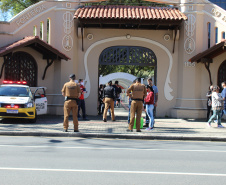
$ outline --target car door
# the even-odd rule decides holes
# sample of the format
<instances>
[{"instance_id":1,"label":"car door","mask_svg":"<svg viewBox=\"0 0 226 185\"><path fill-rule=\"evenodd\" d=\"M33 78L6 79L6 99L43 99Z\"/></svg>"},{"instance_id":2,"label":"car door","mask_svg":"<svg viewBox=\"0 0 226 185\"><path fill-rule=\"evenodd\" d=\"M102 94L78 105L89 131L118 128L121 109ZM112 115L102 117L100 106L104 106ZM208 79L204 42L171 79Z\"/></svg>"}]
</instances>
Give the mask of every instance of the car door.
<instances>
[{"instance_id":1,"label":"car door","mask_svg":"<svg viewBox=\"0 0 226 185\"><path fill-rule=\"evenodd\" d=\"M37 115L47 114L47 99L45 91L47 89L44 87L37 87L37 88L34 93L34 97L36 108Z\"/></svg>"}]
</instances>

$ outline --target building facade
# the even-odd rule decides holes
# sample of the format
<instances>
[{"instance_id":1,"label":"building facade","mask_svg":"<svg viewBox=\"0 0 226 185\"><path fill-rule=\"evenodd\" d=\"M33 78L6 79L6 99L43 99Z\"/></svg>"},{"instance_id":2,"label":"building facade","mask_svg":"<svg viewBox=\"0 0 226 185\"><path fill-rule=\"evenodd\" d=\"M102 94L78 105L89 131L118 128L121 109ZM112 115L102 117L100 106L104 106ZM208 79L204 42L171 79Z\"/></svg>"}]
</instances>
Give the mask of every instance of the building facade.
<instances>
[{"instance_id":1,"label":"building facade","mask_svg":"<svg viewBox=\"0 0 226 185\"><path fill-rule=\"evenodd\" d=\"M8 22L0 22L0 51L1 81L8 78L29 80L32 86L47 86L48 102L48 113L53 114L63 115L63 98L61 94L61 88L68 79L68 74L75 73L77 78L84 79L87 91L85 95L88 115L97 115L99 75L98 71L99 65L109 64L118 65L136 65L151 66L155 68L155 81L159 91L159 98L157 112L157 117L198 118L206 118L206 94L210 83L217 84L226 78L224 70L226 61L225 44L217 50L217 55L210 54L214 46L224 43L226 23L226 10L207 0L185 0L155 1L162 3L170 3L172 7L165 8L161 7L99 6L86 7L83 0L75 1L42 1L26 9L14 17Z\"/></svg>"}]
</instances>

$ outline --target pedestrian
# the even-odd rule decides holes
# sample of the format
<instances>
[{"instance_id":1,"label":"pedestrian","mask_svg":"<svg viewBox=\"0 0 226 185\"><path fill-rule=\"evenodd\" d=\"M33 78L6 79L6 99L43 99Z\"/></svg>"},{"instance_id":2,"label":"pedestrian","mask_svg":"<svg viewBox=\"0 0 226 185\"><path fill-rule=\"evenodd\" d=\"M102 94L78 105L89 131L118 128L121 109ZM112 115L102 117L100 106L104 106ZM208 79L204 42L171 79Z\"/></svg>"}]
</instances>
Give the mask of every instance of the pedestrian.
<instances>
[{"instance_id":1,"label":"pedestrian","mask_svg":"<svg viewBox=\"0 0 226 185\"><path fill-rule=\"evenodd\" d=\"M153 112L154 114L154 118L156 115L156 110L158 99L158 90L157 86L154 85L151 77L150 76L147 80L148 85L151 86L152 90L153 88L154 94L154 108ZM146 112L146 122L144 126L144 127L148 127L149 123L149 118Z\"/></svg>"},{"instance_id":2,"label":"pedestrian","mask_svg":"<svg viewBox=\"0 0 226 185\"><path fill-rule=\"evenodd\" d=\"M219 128L223 128L223 126L221 124L221 117L223 105L223 99L220 93L219 92L219 88L220 87L216 86L214 88L213 86L212 97L212 106L213 114L209 120L208 119L207 126L210 127L211 127L211 123L216 117L217 119L218 126Z\"/></svg>"},{"instance_id":3,"label":"pedestrian","mask_svg":"<svg viewBox=\"0 0 226 185\"><path fill-rule=\"evenodd\" d=\"M118 98L117 96L116 105L119 109L120 106L121 98L120 94Z\"/></svg>"},{"instance_id":4,"label":"pedestrian","mask_svg":"<svg viewBox=\"0 0 226 185\"><path fill-rule=\"evenodd\" d=\"M114 101L116 97L116 95L114 87L112 85L112 81L109 81L108 84L109 85L104 88L104 100L103 100L105 104L105 107L103 117L103 121L106 122L107 122L107 112L110 105L111 114L111 117L112 121L115 121L114 108Z\"/></svg>"},{"instance_id":5,"label":"pedestrian","mask_svg":"<svg viewBox=\"0 0 226 185\"><path fill-rule=\"evenodd\" d=\"M226 115L226 81L223 81L225 82L221 82L223 83L221 84L223 89L221 93L221 95L224 101L224 104L222 114L221 116Z\"/></svg>"},{"instance_id":6,"label":"pedestrian","mask_svg":"<svg viewBox=\"0 0 226 185\"><path fill-rule=\"evenodd\" d=\"M98 96L98 100L99 104L98 109L98 115L104 114L103 113L104 104L103 101L103 90L104 92L103 84L100 84L99 88L98 92L99 90Z\"/></svg>"},{"instance_id":7,"label":"pedestrian","mask_svg":"<svg viewBox=\"0 0 226 185\"><path fill-rule=\"evenodd\" d=\"M62 89L62 94L65 98L64 107L64 121L63 125L64 129L64 132L68 132L68 125L69 127L68 121L71 110L72 110L73 120L74 128L74 132L79 132L78 127L78 120L77 116L78 110L78 103L81 92L80 88L78 84L74 82L76 78L75 74L71 74L69 77L69 82L65 83Z\"/></svg>"},{"instance_id":8,"label":"pedestrian","mask_svg":"<svg viewBox=\"0 0 226 185\"><path fill-rule=\"evenodd\" d=\"M129 96L130 97L132 101L131 100L130 117L130 122L129 127L127 130L128 132L132 132L133 131L133 127L135 118L135 113L136 115L136 130L137 132L141 132L140 127L141 116L143 108L143 101L146 96L147 93L145 85L141 84L141 78L137 78L136 81L136 83L131 85L127 90L127 96Z\"/></svg>"},{"instance_id":9,"label":"pedestrian","mask_svg":"<svg viewBox=\"0 0 226 185\"><path fill-rule=\"evenodd\" d=\"M207 98L207 120L205 121L208 121L210 117L208 116L210 116L210 112L213 112L211 111L212 107L212 94L213 86L211 86L213 85L209 86L209 89L206 96Z\"/></svg>"},{"instance_id":10,"label":"pedestrian","mask_svg":"<svg viewBox=\"0 0 226 185\"><path fill-rule=\"evenodd\" d=\"M154 116L153 112L154 108L154 93L151 87L152 86L147 85L147 90L148 94L147 96L144 100L144 101L146 105L146 112L149 118L149 127L145 129L148 130L152 130L154 125Z\"/></svg>"},{"instance_id":11,"label":"pedestrian","mask_svg":"<svg viewBox=\"0 0 226 185\"><path fill-rule=\"evenodd\" d=\"M120 93L122 92L121 88L118 83L118 81L115 81L115 84L113 86L115 89L116 97L114 103L115 108L117 104L118 108L120 104L119 100L120 102L119 96L120 98ZM119 105L118 103L119 101Z\"/></svg>"},{"instance_id":12,"label":"pedestrian","mask_svg":"<svg viewBox=\"0 0 226 185\"><path fill-rule=\"evenodd\" d=\"M83 79L79 79L79 84L81 91L81 96L79 97L78 112L78 119L80 119L80 115L79 112L80 114L80 109L82 110L82 114L83 120L87 120L86 115L86 110L85 106L84 93L86 93L86 89L84 85Z\"/></svg>"}]
</instances>

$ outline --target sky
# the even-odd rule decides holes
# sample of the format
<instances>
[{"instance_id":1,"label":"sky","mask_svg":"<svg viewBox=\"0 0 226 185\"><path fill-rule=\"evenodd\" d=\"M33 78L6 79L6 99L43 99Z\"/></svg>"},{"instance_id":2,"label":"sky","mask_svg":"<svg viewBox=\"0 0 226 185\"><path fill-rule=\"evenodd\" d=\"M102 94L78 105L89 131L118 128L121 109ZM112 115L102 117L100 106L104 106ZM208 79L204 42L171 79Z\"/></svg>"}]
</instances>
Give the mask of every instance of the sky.
<instances>
[{"instance_id":1,"label":"sky","mask_svg":"<svg viewBox=\"0 0 226 185\"><path fill-rule=\"evenodd\" d=\"M9 21L12 17L10 13L3 14L0 10L0 21ZM4 15L5 15L5 16L4 17Z\"/></svg>"}]
</instances>

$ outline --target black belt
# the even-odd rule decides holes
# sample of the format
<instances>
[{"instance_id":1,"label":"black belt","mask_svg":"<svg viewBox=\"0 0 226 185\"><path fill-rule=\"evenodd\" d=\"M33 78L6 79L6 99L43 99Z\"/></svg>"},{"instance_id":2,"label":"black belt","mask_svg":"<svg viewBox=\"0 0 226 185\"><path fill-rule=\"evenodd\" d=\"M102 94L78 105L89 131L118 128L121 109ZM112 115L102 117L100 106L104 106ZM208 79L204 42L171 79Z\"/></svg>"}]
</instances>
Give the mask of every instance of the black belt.
<instances>
[{"instance_id":1,"label":"black belt","mask_svg":"<svg viewBox=\"0 0 226 185\"><path fill-rule=\"evenodd\" d=\"M77 104L78 106L79 104L80 99L76 98L73 98L67 97L66 96L65 101L71 100L75 100Z\"/></svg>"},{"instance_id":2,"label":"black belt","mask_svg":"<svg viewBox=\"0 0 226 185\"><path fill-rule=\"evenodd\" d=\"M105 98L108 98L115 99L112 97L105 96Z\"/></svg>"},{"instance_id":3,"label":"black belt","mask_svg":"<svg viewBox=\"0 0 226 185\"><path fill-rule=\"evenodd\" d=\"M66 97L66 101L69 100L78 100L78 98L74 98Z\"/></svg>"},{"instance_id":4,"label":"black belt","mask_svg":"<svg viewBox=\"0 0 226 185\"><path fill-rule=\"evenodd\" d=\"M130 100L139 101L144 101L141 99L132 99Z\"/></svg>"}]
</instances>

